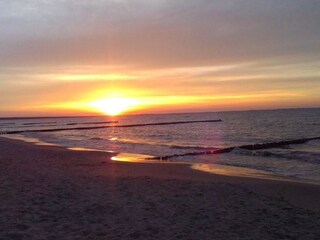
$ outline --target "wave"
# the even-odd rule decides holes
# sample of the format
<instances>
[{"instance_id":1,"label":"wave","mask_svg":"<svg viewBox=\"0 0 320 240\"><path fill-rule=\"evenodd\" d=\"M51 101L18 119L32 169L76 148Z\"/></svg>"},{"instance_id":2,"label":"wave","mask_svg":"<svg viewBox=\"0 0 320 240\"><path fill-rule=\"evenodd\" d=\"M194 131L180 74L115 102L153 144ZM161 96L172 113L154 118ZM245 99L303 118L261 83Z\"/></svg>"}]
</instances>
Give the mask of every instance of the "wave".
<instances>
[{"instance_id":1,"label":"wave","mask_svg":"<svg viewBox=\"0 0 320 240\"><path fill-rule=\"evenodd\" d=\"M30 123L22 123L21 125L29 126L32 125L37 125L50 124L54 124L58 122L32 122Z\"/></svg>"},{"instance_id":2,"label":"wave","mask_svg":"<svg viewBox=\"0 0 320 240\"><path fill-rule=\"evenodd\" d=\"M195 149L202 150L217 150L218 148L213 147L209 147L195 146L191 146L175 145L166 145L168 146L172 149L193 149L197 150Z\"/></svg>"},{"instance_id":3,"label":"wave","mask_svg":"<svg viewBox=\"0 0 320 240\"><path fill-rule=\"evenodd\" d=\"M80 122L68 123L65 125L78 125L93 124L107 124L114 123L118 123L118 121L103 121L99 122Z\"/></svg>"},{"instance_id":4,"label":"wave","mask_svg":"<svg viewBox=\"0 0 320 240\"><path fill-rule=\"evenodd\" d=\"M199 150L215 150L219 148L211 147L196 146L184 145L171 144L156 142L143 140L135 139L131 139L117 138L111 141L115 141L119 143L139 144L145 145L158 146L162 146L167 147L171 149L175 149L186 150L190 149ZM90 139L97 140L104 140L106 139L98 138L92 138Z\"/></svg>"},{"instance_id":5,"label":"wave","mask_svg":"<svg viewBox=\"0 0 320 240\"><path fill-rule=\"evenodd\" d=\"M241 155L249 156L270 157L280 159L290 160L294 160L302 162L306 162L316 164L320 164L320 153L301 151L284 151L280 152L272 151L263 151L261 150L257 151L253 151L242 149L236 148L231 152L233 153Z\"/></svg>"},{"instance_id":6,"label":"wave","mask_svg":"<svg viewBox=\"0 0 320 240\"><path fill-rule=\"evenodd\" d=\"M13 122L6 122L4 123L0 123L0 126L15 125L15 123Z\"/></svg>"}]
</instances>

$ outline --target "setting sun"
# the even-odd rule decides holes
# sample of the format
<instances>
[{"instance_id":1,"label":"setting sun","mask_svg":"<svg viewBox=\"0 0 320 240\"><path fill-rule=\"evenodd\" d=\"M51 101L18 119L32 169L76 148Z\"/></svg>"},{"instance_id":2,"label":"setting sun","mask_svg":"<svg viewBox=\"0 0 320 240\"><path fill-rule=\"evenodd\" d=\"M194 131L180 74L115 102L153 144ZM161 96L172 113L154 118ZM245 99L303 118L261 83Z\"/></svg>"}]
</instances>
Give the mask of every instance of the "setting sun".
<instances>
[{"instance_id":1,"label":"setting sun","mask_svg":"<svg viewBox=\"0 0 320 240\"><path fill-rule=\"evenodd\" d=\"M99 111L107 115L114 116L118 115L122 113L130 110L136 106L137 104L137 100L135 99L124 98L118 97L110 97L112 98L101 99L94 101L89 104L90 107Z\"/></svg>"}]
</instances>

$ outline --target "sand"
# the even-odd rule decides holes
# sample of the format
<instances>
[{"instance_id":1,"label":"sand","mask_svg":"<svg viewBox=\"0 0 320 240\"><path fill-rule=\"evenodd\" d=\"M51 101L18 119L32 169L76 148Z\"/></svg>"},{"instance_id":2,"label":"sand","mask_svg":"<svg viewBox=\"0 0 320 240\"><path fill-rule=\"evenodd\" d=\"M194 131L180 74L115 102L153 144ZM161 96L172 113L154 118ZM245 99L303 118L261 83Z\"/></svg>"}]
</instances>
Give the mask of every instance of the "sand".
<instances>
[{"instance_id":1,"label":"sand","mask_svg":"<svg viewBox=\"0 0 320 240\"><path fill-rule=\"evenodd\" d=\"M316 185L282 181L216 175L194 170L187 164L128 163L111 161L112 154L100 152L79 152L51 146L39 146L19 141L0 138L0 239L60 239L200 239L320 239L320 187Z\"/></svg>"}]
</instances>

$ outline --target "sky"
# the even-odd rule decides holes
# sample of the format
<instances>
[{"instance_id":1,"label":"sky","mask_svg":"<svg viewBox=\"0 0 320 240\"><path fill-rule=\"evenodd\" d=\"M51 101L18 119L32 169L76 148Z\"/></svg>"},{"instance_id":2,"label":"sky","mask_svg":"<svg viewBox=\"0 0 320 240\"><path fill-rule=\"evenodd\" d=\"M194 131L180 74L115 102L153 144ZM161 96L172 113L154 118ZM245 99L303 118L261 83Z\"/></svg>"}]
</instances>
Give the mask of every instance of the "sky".
<instances>
[{"instance_id":1,"label":"sky","mask_svg":"<svg viewBox=\"0 0 320 240\"><path fill-rule=\"evenodd\" d=\"M320 107L320 1L312 0L170 0L0 0L0 117L17 116L46 116L129 113L157 113L244 110L257 109Z\"/></svg>"}]
</instances>

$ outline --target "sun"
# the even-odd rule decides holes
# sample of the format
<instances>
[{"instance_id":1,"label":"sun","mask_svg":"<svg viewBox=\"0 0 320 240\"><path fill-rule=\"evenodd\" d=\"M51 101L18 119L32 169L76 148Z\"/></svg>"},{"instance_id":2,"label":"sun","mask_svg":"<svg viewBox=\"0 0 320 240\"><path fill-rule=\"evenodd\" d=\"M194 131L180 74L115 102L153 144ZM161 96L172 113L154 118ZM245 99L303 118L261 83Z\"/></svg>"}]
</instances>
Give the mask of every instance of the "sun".
<instances>
[{"instance_id":1,"label":"sun","mask_svg":"<svg viewBox=\"0 0 320 240\"><path fill-rule=\"evenodd\" d=\"M89 104L90 107L93 108L98 111L110 116L116 116L133 109L137 104L137 100L136 99L132 99L119 97L109 97L111 98L99 99L94 101Z\"/></svg>"}]
</instances>

